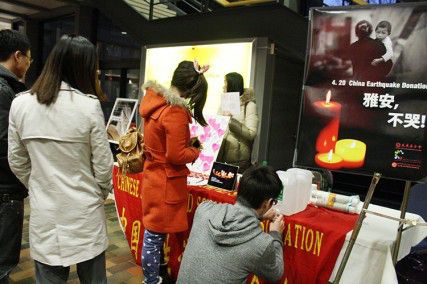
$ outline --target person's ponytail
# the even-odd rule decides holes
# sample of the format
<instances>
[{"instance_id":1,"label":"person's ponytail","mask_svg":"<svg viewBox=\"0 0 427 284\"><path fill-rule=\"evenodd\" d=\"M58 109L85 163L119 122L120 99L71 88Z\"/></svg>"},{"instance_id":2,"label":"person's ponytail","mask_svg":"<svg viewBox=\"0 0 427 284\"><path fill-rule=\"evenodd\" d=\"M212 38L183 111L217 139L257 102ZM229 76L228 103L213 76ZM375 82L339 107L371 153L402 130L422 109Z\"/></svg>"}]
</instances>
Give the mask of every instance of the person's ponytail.
<instances>
[{"instance_id":1,"label":"person's ponytail","mask_svg":"<svg viewBox=\"0 0 427 284\"><path fill-rule=\"evenodd\" d=\"M189 95L190 101L190 105L192 106L194 119L201 125L203 126L207 126L207 123L203 115L203 109L206 102L208 85L205 77L203 74L199 74L198 77L197 81L193 88L192 88L190 96Z\"/></svg>"},{"instance_id":2,"label":"person's ponytail","mask_svg":"<svg viewBox=\"0 0 427 284\"><path fill-rule=\"evenodd\" d=\"M193 109L193 117L199 124L203 126L207 126L207 123L203 115L203 109L206 102L207 96L208 85L205 77L203 73L199 73L195 70L193 62L189 61L182 61L178 66L175 71L173 75L171 85L177 88L183 97L189 99L189 106L192 111Z\"/></svg>"}]
</instances>

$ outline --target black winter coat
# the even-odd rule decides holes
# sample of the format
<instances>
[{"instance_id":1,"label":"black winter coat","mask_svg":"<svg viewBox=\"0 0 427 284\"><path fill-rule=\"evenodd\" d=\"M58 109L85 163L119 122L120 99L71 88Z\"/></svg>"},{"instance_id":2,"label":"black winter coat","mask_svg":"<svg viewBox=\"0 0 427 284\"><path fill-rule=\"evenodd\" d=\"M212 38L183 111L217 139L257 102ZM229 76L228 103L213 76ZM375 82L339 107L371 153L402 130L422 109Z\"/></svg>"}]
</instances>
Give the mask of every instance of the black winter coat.
<instances>
[{"instance_id":1,"label":"black winter coat","mask_svg":"<svg viewBox=\"0 0 427 284\"><path fill-rule=\"evenodd\" d=\"M7 155L8 149L8 126L9 112L11 104L17 93L27 90L26 85L21 82L18 79L14 74L1 65L0 66L0 194L10 194L15 199L24 199L28 194L27 190L11 171L9 167Z\"/></svg>"}]
</instances>

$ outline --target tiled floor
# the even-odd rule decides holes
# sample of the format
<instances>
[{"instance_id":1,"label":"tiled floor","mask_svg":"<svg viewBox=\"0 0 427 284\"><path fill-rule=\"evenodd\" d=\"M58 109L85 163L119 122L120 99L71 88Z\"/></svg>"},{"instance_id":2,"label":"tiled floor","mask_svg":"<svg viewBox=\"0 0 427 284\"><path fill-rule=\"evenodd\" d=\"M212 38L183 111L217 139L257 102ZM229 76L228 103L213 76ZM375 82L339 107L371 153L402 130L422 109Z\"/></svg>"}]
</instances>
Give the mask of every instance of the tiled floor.
<instances>
[{"instance_id":1,"label":"tiled floor","mask_svg":"<svg viewBox=\"0 0 427 284\"><path fill-rule=\"evenodd\" d=\"M141 268L134 263L133 259L123 233L118 222L114 203L112 200L108 200L105 207L107 222L109 242L109 246L106 253L106 263L108 283L115 284L127 284L142 283L142 275ZM33 261L30 257L29 252L29 244L28 227L29 215L30 211L27 203L25 209L24 229L20 262L17 268L15 268L10 276L11 283L15 283L24 284L35 283L34 276L34 266ZM73 284L79 283L76 271L76 267L72 265L68 283Z\"/></svg>"}]
</instances>

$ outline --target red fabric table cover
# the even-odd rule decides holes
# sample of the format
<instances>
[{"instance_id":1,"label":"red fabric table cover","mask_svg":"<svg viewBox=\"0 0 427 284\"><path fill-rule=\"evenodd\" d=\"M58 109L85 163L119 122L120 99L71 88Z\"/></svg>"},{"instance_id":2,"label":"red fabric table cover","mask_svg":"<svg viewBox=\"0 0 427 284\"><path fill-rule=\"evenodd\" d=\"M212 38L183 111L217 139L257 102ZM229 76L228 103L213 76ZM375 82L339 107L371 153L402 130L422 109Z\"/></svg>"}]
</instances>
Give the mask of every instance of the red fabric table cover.
<instances>
[{"instance_id":1,"label":"red fabric table cover","mask_svg":"<svg viewBox=\"0 0 427 284\"><path fill-rule=\"evenodd\" d=\"M327 283L345 239L346 234L354 227L358 215L339 212L323 208L319 208L309 205L304 211L290 216L285 216L285 229L283 234L285 265L285 274L279 283L286 283L290 284ZM142 179L142 173L122 175L115 165L113 172L114 193L117 213L131 251L137 264L141 265L141 255L143 232L141 201ZM165 259L168 263L168 269L172 278L176 279L179 269L180 263L185 246L188 239L195 211L198 205L205 200L210 200L223 203L235 203L236 193L209 186L188 186L188 213L189 230L181 233L173 234L168 234L164 245ZM248 277L247 283L267 283L255 276ZM261 223L264 231L268 231L269 221L265 221Z\"/></svg>"}]
</instances>

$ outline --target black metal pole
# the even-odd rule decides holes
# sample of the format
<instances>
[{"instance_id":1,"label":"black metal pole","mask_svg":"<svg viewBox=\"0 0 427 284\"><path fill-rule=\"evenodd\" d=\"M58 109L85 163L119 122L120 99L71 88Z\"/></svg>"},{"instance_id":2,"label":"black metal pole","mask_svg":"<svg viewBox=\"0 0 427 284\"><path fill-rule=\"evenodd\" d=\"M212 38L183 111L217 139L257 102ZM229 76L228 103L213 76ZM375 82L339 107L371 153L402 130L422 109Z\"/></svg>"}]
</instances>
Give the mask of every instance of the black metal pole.
<instances>
[{"instance_id":1,"label":"black metal pole","mask_svg":"<svg viewBox=\"0 0 427 284\"><path fill-rule=\"evenodd\" d=\"M344 255L334 280L333 283L338 284L341 278L350 255L362 225L364 219L366 214L365 210L367 209L370 203L377 184L381 177L381 173L374 173L368 192L364 202L363 208L360 214L355 227L353 231Z\"/></svg>"},{"instance_id":2,"label":"black metal pole","mask_svg":"<svg viewBox=\"0 0 427 284\"><path fill-rule=\"evenodd\" d=\"M400 245L402 233L404 228L403 227L404 224L402 219L405 219L406 212L407 208L411 184L411 182L406 180L405 184L403 200L402 201L400 210L401 212L400 216L401 222L400 220L399 225L395 243L394 245L392 254L393 264L396 264L398 256Z\"/></svg>"},{"instance_id":3,"label":"black metal pole","mask_svg":"<svg viewBox=\"0 0 427 284\"><path fill-rule=\"evenodd\" d=\"M154 0L150 0L149 15L149 19L150 21L153 20L154 4Z\"/></svg>"}]
</instances>

